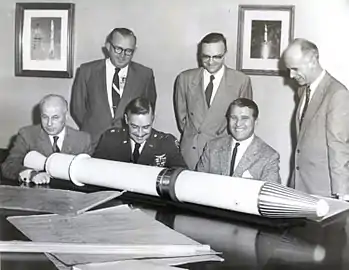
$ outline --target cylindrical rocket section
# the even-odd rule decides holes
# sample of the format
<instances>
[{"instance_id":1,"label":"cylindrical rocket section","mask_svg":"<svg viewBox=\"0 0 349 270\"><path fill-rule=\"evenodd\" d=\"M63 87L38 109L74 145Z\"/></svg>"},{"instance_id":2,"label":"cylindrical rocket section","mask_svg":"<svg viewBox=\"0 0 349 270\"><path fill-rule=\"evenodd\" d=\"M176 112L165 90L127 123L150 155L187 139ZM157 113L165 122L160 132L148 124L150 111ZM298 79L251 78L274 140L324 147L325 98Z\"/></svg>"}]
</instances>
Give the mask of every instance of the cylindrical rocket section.
<instances>
[{"instance_id":1,"label":"cylindrical rocket section","mask_svg":"<svg viewBox=\"0 0 349 270\"><path fill-rule=\"evenodd\" d=\"M324 201L278 184L255 180L246 179L184 170L180 168L175 169L141 165L93 158L86 154L76 156L60 153L55 153L49 156L43 166L43 158L37 153L29 153L25 158L24 162L25 166L31 165L33 169L45 167L46 172L55 178L70 180L77 185L89 184L167 198L181 202L187 202L268 217L313 217L326 215L329 209L328 204Z\"/></svg>"}]
</instances>

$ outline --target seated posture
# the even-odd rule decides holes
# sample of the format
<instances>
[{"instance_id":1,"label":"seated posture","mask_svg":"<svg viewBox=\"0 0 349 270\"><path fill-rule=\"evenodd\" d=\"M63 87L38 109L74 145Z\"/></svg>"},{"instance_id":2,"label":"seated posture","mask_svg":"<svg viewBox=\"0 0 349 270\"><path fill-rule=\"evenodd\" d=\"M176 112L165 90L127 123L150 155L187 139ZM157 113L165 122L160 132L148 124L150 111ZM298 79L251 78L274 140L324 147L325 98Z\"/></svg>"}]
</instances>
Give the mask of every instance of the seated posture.
<instances>
[{"instance_id":1,"label":"seated posture","mask_svg":"<svg viewBox=\"0 0 349 270\"><path fill-rule=\"evenodd\" d=\"M232 102L229 106L227 113L228 129L231 136L214 139L207 144L197 166L198 171L231 176L236 177L249 178L259 180L276 182L280 183L279 168L279 155L275 150L254 134L255 125L258 117L259 111L256 103L249 99L243 98L239 98Z\"/></svg>"},{"instance_id":2,"label":"seated posture","mask_svg":"<svg viewBox=\"0 0 349 270\"><path fill-rule=\"evenodd\" d=\"M125 116L126 128L113 128L106 131L102 136L93 157L125 162L131 162L146 165L165 167L186 167L185 163L179 149L178 143L176 139L173 135L164 133L156 130L152 128L154 117L153 109L151 104L146 98L136 98L127 105L125 111Z\"/></svg>"},{"instance_id":3,"label":"seated posture","mask_svg":"<svg viewBox=\"0 0 349 270\"><path fill-rule=\"evenodd\" d=\"M31 151L36 151L46 156L55 152L59 152L76 155L82 153L92 154L90 134L80 131L78 131L66 125L67 114L68 110L68 103L62 96L50 94L44 97L40 102L41 125L36 125L24 127L20 129L17 136L13 147L10 151L9 155L2 165L2 172L4 177L10 179L18 179L25 182L32 182L38 184L45 184L50 182L50 176L45 172L37 172L31 169L24 167L23 162L25 155Z\"/></svg>"}]
</instances>

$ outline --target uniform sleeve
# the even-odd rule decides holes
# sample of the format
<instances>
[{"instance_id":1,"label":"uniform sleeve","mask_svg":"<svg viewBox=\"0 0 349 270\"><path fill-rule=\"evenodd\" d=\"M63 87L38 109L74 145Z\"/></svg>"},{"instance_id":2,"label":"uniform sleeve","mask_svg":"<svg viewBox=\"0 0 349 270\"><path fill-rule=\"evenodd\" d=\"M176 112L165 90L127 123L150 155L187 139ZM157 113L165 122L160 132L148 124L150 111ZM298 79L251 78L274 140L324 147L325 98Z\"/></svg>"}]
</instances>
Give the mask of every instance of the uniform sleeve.
<instances>
[{"instance_id":1,"label":"uniform sleeve","mask_svg":"<svg viewBox=\"0 0 349 270\"><path fill-rule=\"evenodd\" d=\"M93 154L93 150L92 145L91 136L87 133L86 132L86 137L83 151L81 152L84 153L91 155Z\"/></svg>"},{"instance_id":2,"label":"uniform sleeve","mask_svg":"<svg viewBox=\"0 0 349 270\"><path fill-rule=\"evenodd\" d=\"M276 152L274 152L270 157L269 162L264 166L261 179L259 180L273 182L281 184L281 180L279 172L280 168L279 169L280 158L279 154Z\"/></svg>"},{"instance_id":3,"label":"uniform sleeve","mask_svg":"<svg viewBox=\"0 0 349 270\"><path fill-rule=\"evenodd\" d=\"M203 152L197 164L196 169L196 170L200 172L204 172L209 173L210 171L210 151L209 146L207 143L204 148Z\"/></svg>"},{"instance_id":4,"label":"uniform sleeve","mask_svg":"<svg viewBox=\"0 0 349 270\"><path fill-rule=\"evenodd\" d=\"M163 146L167 148L167 155L168 157L166 163L166 167L178 167L187 168L187 166L183 158L181 152L180 154L179 144L178 140L172 135L168 134Z\"/></svg>"},{"instance_id":5,"label":"uniform sleeve","mask_svg":"<svg viewBox=\"0 0 349 270\"><path fill-rule=\"evenodd\" d=\"M184 79L182 74L181 74L177 77L175 85L174 105L177 122L178 127L179 127L181 134L183 131L184 127L187 120L187 108L185 90L185 86Z\"/></svg>"},{"instance_id":6,"label":"uniform sleeve","mask_svg":"<svg viewBox=\"0 0 349 270\"><path fill-rule=\"evenodd\" d=\"M333 96L328 106L329 106L326 121L326 133L328 153L330 177L332 186L332 193L342 195L349 194L349 94L348 89L344 91L337 91Z\"/></svg>"},{"instance_id":7,"label":"uniform sleeve","mask_svg":"<svg viewBox=\"0 0 349 270\"><path fill-rule=\"evenodd\" d=\"M72 117L78 126L81 128L86 111L87 89L86 79L86 75L81 67L77 70L77 71L74 82L72 88L71 99L70 108Z\"/></svg>"},{"instance_id":8,"label":"uniform sleeve","mask_svg":"<svg viewBox=\"0 0 349 270\"><path fill-rule=\"evenodd\" d=\"M23 165L23 161L25 156L28 152L30 150L28 144L22 131L20 130L17 136L13 147L10 151L9 155L1 166L2 175L6 178L10 179L14 179L14 180L18 178L20 172L26 169Z\"/></svg>"},{"instance_id":9,"label":"uniform sleeve","mask_svg":"<svg viewBox=\"0 0 349 270\"><path fill-rule=\"evenodd\" d=\"M92 155L94 158L109 159L109 150L110 146L108 142L109 141L108 137L109 137L107 132L103 134L100 139L97 146L94 151L93 155Z\"/></svg>"}]
</instances>

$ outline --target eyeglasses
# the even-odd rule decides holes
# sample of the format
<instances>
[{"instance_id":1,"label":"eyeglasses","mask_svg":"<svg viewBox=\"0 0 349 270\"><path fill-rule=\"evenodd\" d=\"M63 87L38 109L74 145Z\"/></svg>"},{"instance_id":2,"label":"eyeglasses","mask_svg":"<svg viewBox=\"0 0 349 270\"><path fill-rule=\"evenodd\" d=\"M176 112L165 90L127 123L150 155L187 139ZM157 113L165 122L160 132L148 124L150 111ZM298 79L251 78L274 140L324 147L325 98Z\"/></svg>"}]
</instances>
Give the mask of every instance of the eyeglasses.
<instances>
[{"instance_id":1,"label":"eyeglasses","mask_svg":"<svg viewBox=\"0 0 349 270\"><path fill-rule=\"evenodd\" d=\"M121 47L113 45L111 42L109 42L113 48L114 52L118 54L122 54L123 51L125 54L125 55L129 56L133 55L134 51L134 49L127 48L125 49Z\"/></svg>"},{"instance_id":2,"label":"eyeglasses","mask_svg":"<svg viewBox=\"0 0 349 270\"><path fill-rule=\"evenodd\" d=\"M206 55L205 54L201 55L202 60L204 61L208 61L212 59L214 61L218 61L222 59L225 55L225 52L224 54L216 55L212 56Z\"/></svg>"}]
</instances>

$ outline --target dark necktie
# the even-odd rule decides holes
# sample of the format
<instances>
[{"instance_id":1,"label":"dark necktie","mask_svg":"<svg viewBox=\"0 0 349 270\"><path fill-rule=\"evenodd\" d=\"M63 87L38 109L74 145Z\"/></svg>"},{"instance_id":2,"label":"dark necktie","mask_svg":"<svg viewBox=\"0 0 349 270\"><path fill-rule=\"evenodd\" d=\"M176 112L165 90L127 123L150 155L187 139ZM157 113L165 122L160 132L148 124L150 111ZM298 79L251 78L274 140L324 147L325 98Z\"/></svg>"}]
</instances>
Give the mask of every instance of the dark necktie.
<instances>
[{"instance_id":1,"label":"dark necktie","mask_svg":"<svg viewBox=\"0 0 349 270\"><path fill-rule=\"evenodd\" d=\"M139 151L141 144L137 143L135 143L135 145L133 153L133 163L137 163L140 155Z\"/></svg>"},{"instance_id":2,"label":"dark necktie","mask_svg":"<svg viewBox=\"0 0 349 270\"><path fill-rule=\"evenodd\" d=\"M53 148L53 152L55 153L59 153L60 151L60 150L57 143L59 138L58 136L53 136L53 140L54 140L52 148Z\"/></svg>"},{"instance_id":3,"label":"dark necktie","mask_svg":"<svg viewBox=\"0 0 349 270\"><path fill-rule=\"evenodd\" d=\"M213 90L213 80L215 79L214 75L211 75L210 77L210 81L206 88L205 93L207 104L209 108L210 106L210 102Z\"/></svg>"},{"instance_id":4,"label":"dark necktie","mask_svg":"<svg viewBox=\"0 0 349 270\"><path fill-rule=\"evenodd\" d=\"M231 161L230 172L230 176L233 176L234 172L235 162L238 149L238 146L241 144L239 143L237 141L233 150Z\"/></svg>"},{"instance_id":5,"label":"dark necktie","mask_svg":"<svg viewBox=\"0 0 349 270\"><path fill-rule=\"evenodd\" d=\"M300 126L301 126L307 110L309 104L310 98L310 94L311 90L309 86L307 86L306 91L305 101L301 116L300 121Z\"/></svg>"},{"instance_id":6,"label":"dark necktie","mask_svg":"<svg viewBox=\"0 0 349 270\"><path fill-rule=\"evenodd\" d=\"M119 93L118 93L120 88L119 83L119 78L118 74L120 70L120 68L115 68L115 71L113 79L112 88L112 98L114 114L115 117L115 113L121 98Z\"/></svg>"}]
</instances>

